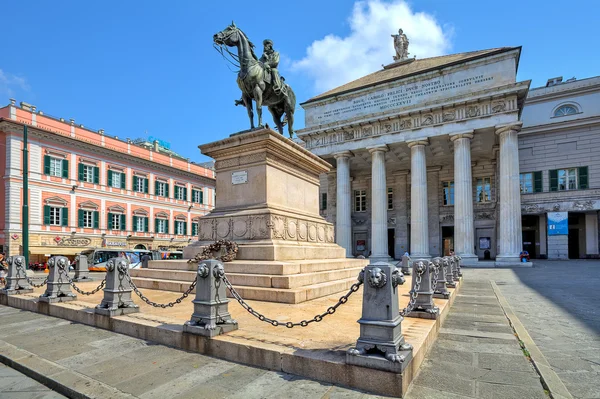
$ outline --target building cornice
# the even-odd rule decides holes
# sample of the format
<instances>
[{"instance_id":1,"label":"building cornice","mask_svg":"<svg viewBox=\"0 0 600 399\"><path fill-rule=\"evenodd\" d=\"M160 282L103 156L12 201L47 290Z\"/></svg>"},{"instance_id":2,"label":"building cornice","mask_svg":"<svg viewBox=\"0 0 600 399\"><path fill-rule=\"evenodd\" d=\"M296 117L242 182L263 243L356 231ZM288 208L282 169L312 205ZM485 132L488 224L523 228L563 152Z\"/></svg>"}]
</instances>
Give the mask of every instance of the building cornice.
<instances>
[{"instance_id":1,"label":"building cornice","mask_svg":"<svg viewBox=\"0 0 600 399\"><path fill-rule=\"evenodd\" d=\"M530 134L541 133L546 133L576 128L600 126L600 116L594 116L592 117L584 118L558 122L548 123L540 125L530 126L524 126L520 132L519 136Z\"/></svg>"}]
</instances>

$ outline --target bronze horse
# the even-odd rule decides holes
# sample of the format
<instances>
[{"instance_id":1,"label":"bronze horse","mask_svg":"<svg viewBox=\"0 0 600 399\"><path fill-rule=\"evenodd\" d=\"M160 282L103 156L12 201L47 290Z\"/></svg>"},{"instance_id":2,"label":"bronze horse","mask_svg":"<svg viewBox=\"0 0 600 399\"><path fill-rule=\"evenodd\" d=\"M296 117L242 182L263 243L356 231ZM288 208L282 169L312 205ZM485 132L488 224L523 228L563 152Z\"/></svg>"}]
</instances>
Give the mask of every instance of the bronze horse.
<instances>
[{"instance_id":1,"label":"bronze horse","mask_svg":"<svg viewBox=\"0 0 600 399\"><path fill-rule=\"evenodd\" d=\"M238 28L233 24L213 36L214 43L218 45L225 45L229 47L237 47L238 57L240 68L237 79L237 83L242 92L242 100L247 110L250 121L251 129L255 129L252 101L255 100L259 127L263 127L262 120L262 106L266 105L271 113L279 133L283 134L283 126L287 121L290 139L294 135L293 126L296 97L291 87L282 81L282 91L276 95L271 83L265 77L265 68L255 55L253 45L242 30ZM285 120L281 119L285 112Z\"/></svg>"}]
</instances>

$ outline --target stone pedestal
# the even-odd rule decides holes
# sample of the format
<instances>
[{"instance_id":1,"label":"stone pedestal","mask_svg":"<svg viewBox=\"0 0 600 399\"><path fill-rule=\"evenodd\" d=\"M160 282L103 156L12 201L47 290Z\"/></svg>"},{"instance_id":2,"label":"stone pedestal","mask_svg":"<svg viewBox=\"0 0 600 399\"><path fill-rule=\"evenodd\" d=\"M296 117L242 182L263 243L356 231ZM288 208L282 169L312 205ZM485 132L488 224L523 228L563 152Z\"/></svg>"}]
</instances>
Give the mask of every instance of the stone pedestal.
<instances>
[{"instance_id":1,"label":"stone pedestal","mask_svg":"<svg viewBox=\"0 0 600 399\"><path fill-rule=\"evenodd\" d=\"M6 259L8 264L8 270L6 278L6 283L4 289L0 290L0 294L11 295L22 293L29 293L33 292L33 287L28 282L26 277L25 262L25 258L22 256L11 256Z\"/></svg>"},{"instance_id":2,"label":"stone pedestal","mask_svg":"<svg viewBox=\"0 0 600 399\"><path fill-rule=\"evenodd\" d=\"M412 287L410 293L412 303L413 297L416 293L416 298L414 298L414 305L411 311L405 314L405 317L414 317L430 319L437 319L439 312L439 308L435 307L433 300L434 291L432 285L431 274L433 271L433 263L425 259L421 259L413 261L412 280Z\"/></svg>"},{"instance_id":3,"label":"stone pedestal","mask_svg":"<svg viewBox=\"0 0 600 399\"><path fill-rule=\"evenodd\" d=\"M452 263L450 258L445 256L442 260L444 267L447 287L454 288L456 288L456 285L454 281L454 276L452 268Z\"/></svg>"},{"instance_id":4,"label":"stone pedestal","mask_svg":"<svg viewBox=\"0 0 600 399\"><path fill-rule=\"evenodd\" d=\"M47 281L46 290L39 298L39 302L55 303L76 300L77 296L72 292L70 284L68 280L68 271L70 262L65 256L57 256L56 257L52 257L48 260L49 272Z\"/></svg>"},{"instance_id":5,"label":"stone pedestal","mask_svg":"<svg viewBox=\"0 0 600 399\"><path fill-rule=\"evenodd\" d=\"M435 268L437 268L437 275L438 277L435 286L433 287L434 291L433 298L439 298L450 299L450 291L448 291L446 284L446 271L444 265L443 258L437 257L431 260Z\"/></svg>"},{"instance_id":6,"label":"stone pedestal","mask_svg":"<svg viewBox=\"0 0 600 399\"><path fill-rule=\"evenodd\" d=\"M239 244L237 259L246 260L276 261L310 259L338 259L347 257L347 250L335 243L333 225L319 215L319 175L330 170L331 165L278 133L268 129L262 129L230 136L223 140L199 146L202 153L215 159L216 183L216 208L199 221L198 241L184 249L184 258L192 258L206 246L218 240L231 240Z\"/></svg>"},{"instance_id":7,"label":"stone pedestal","mask_svg":"<svg viewBox=\"0 0 600 399\"><path fill-rule=\"evenodd\" d=\"M403 255L402 258L401 268L401 272L405 275L410 275L412 269L411 260L410 256L406 255Z\"/></svg>"},{"instance_id":8,"label":"stone pedestal","mask_svg":"<svg viewBox=\"0 0 600 399\"><path fill-rule=\"evenodd\" d=\"M220 279L224 272L223 264L215 260L209 260L199 263L197 274L196 297L193 301L194 309L191 319L184 324L183 331L189 333L211 337L232 331L238 328L237 321L233 320L228 310L228 303L226 287Z\"/></svg>"},{"instance_id":9,"label":"stone pedestal","mask_svg":"<svg viewBox=\"0 0 600 399\"><path fill-rule=\"evenodd\" d=\"M88 261L87 256L83 255L78 255L76 258L75 274L73 280L75 282L88 281L92 280L89 274Z\"/></svg>"},{"instance_id":10,"label":"stone pedestal","mask_svg":"<svg viewBox=\"0 0 600 399\"><path fill-rule=\"evenodd\" d=\"M104 290L104 297L100 305L96 306L95 313L111 317L139 312L139 306L135 305L131 297L132 288L128 278L129 274L129 261L125 258L112 258L106 264L107 273L106 274L106 284Z\"/></svg>"},{"instance_id":11,"label":"stone pedestal","mask_svg":"<svg viewBox=\"0 0 600 399\"><path fill-rule=\"evenodd\" d=\"M360 336L355 347L348 350L345 361L349 364L356 365L399 373L402 372L412 358L412 346L406 343L401 331L401 323L403 319L399 312L397 285L404 282L402 275L396 267L385 262L380 262L368 265L360 275L363 282L363 296L362 317L357 321L360 325Z\"/></svg>"}]
</instances>

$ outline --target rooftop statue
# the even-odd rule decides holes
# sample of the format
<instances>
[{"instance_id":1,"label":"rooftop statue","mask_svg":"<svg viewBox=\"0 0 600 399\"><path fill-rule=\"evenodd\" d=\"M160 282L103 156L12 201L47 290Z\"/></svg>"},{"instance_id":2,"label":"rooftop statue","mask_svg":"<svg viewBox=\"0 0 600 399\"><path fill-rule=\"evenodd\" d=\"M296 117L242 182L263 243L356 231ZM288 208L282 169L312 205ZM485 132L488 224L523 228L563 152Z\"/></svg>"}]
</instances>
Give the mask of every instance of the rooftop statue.
<instances>
[{"instance_id":1,"label":"rooftop statue","mask_svg":"<svg viewBox=\"0 0 600 399\"><path fill-rule=\"evenodd\" d=\"M242 99L235 101L235 105L245 105L250 121L251 129L255 129L253 107L253 100L256 104L256 111L258 115L258 127L263 127L262 118L262 106L266 105L271 113L278 130L282 135L284 126L287 122L289 137L293 137L293 126L296 101L294 92L277 70L279 62L279 53L273 49L273 41L268 39L263 41L264 49L260 59L255 55L254 45L248 38L245 33L233 23L228 27L214 35L213 40L221 54L225 51L231 55L235 61L239 62L239 69L237 83L242 92ZM229 52L224 46L237 47L237 55Z\"/></svg>"},{"instance_id":2,"label":"rooftop statue","mask_svg":"<svg viewBox=\"0 0 600 399\"><path fill-rule=\"evenodd\" d=\"M402 29L399 30L397 35L391 35L394 39L394 47L397 54L392 58L396 61L400 61L404 60L408 58L408 51L409 41L406 35L404 34Z\"/></svg>"}]
</instances>

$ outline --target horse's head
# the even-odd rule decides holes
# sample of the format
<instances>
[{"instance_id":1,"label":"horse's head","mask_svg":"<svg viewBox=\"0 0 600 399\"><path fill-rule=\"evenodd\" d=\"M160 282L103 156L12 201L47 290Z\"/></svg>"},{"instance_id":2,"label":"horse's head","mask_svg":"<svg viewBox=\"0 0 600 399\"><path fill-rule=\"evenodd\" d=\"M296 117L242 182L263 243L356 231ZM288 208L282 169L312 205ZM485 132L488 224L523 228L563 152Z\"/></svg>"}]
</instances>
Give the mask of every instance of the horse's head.
<instances>
[{"instance_id":1,"label":"horse's head","mask_svg":"<svg viewBox=\"0 0 600 399\"><path fill-rule=\"evenodd\" d=\"M235 23L231 22L233 23L223 30L213 35L213 41L218 45L236 46L240 39L240 31L235 25Z\"/></svg>"}]
</instances>

